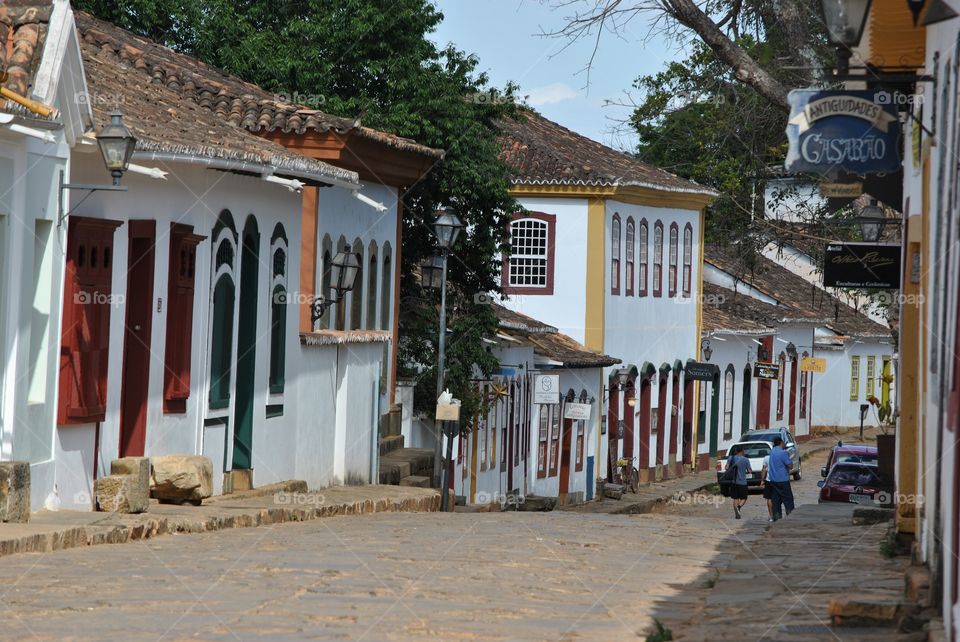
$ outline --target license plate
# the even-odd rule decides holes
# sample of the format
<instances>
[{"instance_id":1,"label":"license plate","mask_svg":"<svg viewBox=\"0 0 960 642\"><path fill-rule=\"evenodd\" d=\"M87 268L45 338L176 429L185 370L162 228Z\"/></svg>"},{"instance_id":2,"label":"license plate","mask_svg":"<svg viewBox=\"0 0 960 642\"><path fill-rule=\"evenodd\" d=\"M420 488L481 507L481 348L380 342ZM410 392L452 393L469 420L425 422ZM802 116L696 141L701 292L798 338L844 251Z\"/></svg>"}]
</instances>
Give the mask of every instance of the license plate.
<instances>
[{"instance_id":1,"label":"license plate","mask_svg":"<svg viewBox=\"0 0 960 642\"><path fill-rule=\"evenodd\" d=\"M749 473L748 476L749 479L757 479L759 476L759 474L757 473Z\"/></svg>"},{"instance_id":2,"label":"license plate","mask_svg":"<svg viewBox=\"0 0 960 642\"><path fill-rule=\"evenodd\" d=\"M848 501L852 503L856 503L861 504L872 503L873 499L871 495L861 494L850 494L848 497Z\"/></svg>"}]
</instances>

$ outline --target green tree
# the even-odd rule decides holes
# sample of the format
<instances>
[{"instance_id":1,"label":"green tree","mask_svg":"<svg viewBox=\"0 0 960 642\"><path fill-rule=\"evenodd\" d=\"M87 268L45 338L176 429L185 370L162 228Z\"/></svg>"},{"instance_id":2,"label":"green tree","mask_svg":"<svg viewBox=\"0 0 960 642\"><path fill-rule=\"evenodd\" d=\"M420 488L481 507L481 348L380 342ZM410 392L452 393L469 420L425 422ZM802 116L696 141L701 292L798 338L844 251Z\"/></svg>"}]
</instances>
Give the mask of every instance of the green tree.
<instances>
[{"instance_id":1,"label":"green tree","mask_svg":"<svg viewBox=\"0 0 960 642\"><path fill-rule=\"evenodd\" d=\"M490 88L487 76L477 71L478 60L452 46L438 47L427 38L444 17L428 0L397 0L390 3L367 0L78 0L74 6L210 63L270 91L312 96L312 107L336 115L361 119L365 125L388 131L447 152L426 178L404 193L405 232L403 246L399 358L402 374L418 378L417 401L424 411L434 403L436 382L437 300L433 292L424 292L417 281L417 265L437 251L432 231L433 214L438 206L451 203L467 225L450 259L448 378L450 390L465 403L464 415L470 418L480 402L472 383L477 365L484 376L496 366L480 340L496 331L497 321L490 306L475 303L474 294L497 290L498 257L505 241L506 217L518 207L508 193L507 169L500 160L495 121L512 112L514 86L498 92Z\"/></svg>"}]
</instances>

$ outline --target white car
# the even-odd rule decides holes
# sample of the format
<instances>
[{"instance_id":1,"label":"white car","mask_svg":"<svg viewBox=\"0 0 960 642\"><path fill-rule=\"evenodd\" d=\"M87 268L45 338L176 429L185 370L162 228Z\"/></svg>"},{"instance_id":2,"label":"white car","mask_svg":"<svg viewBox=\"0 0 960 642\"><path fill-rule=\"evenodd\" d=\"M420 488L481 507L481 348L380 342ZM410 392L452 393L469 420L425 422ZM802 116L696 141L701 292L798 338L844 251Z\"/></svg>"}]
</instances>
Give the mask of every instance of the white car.
<instances>
[{"instance_id":1,"label":"white car","mask_svg":"<svg viewBox=\"0 0 960 642\"><path fill-rule=\"evenodd\" d=\"M760 429L748 431L742 435L739 443L742 444L749 442L762 441L768 442L772 444L775 437L780 437L784 443L793 465L791 472L793 480L797 481L802 478L801 459L798 446L787 428L782 427L780 428Z\"/></svg>"},{"instance_id":2,"label":"white car","mask_svg":"<svg viewBox=\"0 0 960 642\"><path fill-rule=\"evenodd\" d=\"M762 480L761 475L764 459L770 452L773 447L772 442L764 441L750 441L748 442L740 442L736 445L742 446L744 450L743 455L747 457L750 463L751 472L747 476L747 486L759 486ZM718 477L718 482L726 471L729 454L728 457L717 460L716 468Z\"/></svg>"}]
</instances>

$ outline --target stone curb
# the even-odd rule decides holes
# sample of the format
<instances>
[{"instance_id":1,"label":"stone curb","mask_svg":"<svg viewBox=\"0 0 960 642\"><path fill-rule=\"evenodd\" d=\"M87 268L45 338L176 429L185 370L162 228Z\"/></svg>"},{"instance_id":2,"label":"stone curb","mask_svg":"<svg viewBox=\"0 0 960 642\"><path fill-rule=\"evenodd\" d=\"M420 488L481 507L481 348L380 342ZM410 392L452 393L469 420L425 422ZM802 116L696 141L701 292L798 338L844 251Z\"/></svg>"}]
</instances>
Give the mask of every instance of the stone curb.
<instances>
[{"instance_id":1,"label":"stone curb","mask_svg":"<svg viewBox=\"0 0 960 642\"><path fill-rule=\"evenodd\" d=\"M105 544L117 544L148 539L167 534L213 532L227 529L266 526L290 522L303 522L327 517L365 514L381 512L438 512L440 505L440 494L431 489L409 488L398 497L395 493L375 499L369 498L317 506L260 506L242 507L210 506L216 510L214 514L184 515L152 515L148 513L136 515L109 514L110 517L119 517L121 523L99 524L95 522L82 526L49 526L37 524L0 525L0 557L21 553L43 553L66 549ZM33 531L11 536L10 531ZM192 508L200 513L203 508Z\"/></svg>"}]
</instances>

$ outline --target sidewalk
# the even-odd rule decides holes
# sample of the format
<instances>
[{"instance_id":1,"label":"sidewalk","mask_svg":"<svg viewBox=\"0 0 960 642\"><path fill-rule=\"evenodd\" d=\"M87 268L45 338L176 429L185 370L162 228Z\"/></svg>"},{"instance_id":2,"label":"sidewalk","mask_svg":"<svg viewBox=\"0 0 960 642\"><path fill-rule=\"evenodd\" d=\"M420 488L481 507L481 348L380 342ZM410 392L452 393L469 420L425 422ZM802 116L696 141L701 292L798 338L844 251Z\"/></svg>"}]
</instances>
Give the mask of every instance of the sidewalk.
<instances>
[{"instance_id":1,"label":"sidewalk","mask_svg":"<svg viewBox=\"0 0 960 642\"><path fill-rule=\"evenodd\" d=\"M439 510L440 498L438 491L424 488L376 485L360 486L339 486L305 493L305 483L293 481L233 494L209 498L200 507L162 504L151 501L149 511L143 514L67 511L40 511L31 515L30 522L23 524L0 524L0 557L19 553L51 551L91 545L122 543L170 534L207 532L235 528L254 527L340 515L355 515L378 512L433 512Z\"/></svg>"},{"instance_id":2,"label":"sidewalk","mask_svg":"<svg viewBox=\"0 0 960 642\"><path fill-rule=\"evenodd\" d=\"M907 557L887 558L881 552L881 545L891 522L854 526L851 520L857 506L850 504L803 504L787 518L770 526L762 523L749 524L729 536L727 544L735 556L729 564L714 571L714 576L680 590L684 594L705 592L701 608L681 611L667 602L657 606L654 616L673 632L673 640L776 640L784 642L914 640L927 638L923 632L904 634L896 632L897 613L905 612L904 579ZM830 614L831 603L846 603L846 613L886 612L890 617L888 623L859 627L834 626Z\"/></svg>"},{"instance_id":3,"label":"sidewalk","mask_svg":"<svg viewBox=\"0 0 960 642\"><path fill-rule=\"evenodd\" d=\"M583 504L559 508L561 510L595 514L640 514L652 512L660 505L678 497L693 494L717 484L717 475L713 469L687 474L681 477L641 486L637 494L627 492L618 500L601 497L594 501ZM800 444L803 475L818 475L822 461L812 459L815 455L824 460L820 455L833 446L840 440L852 442L858 441L859 429L820 437ZM875 428L865 430L865 441L874 441L881 430Z\"/></svg>"}]
</instances>

